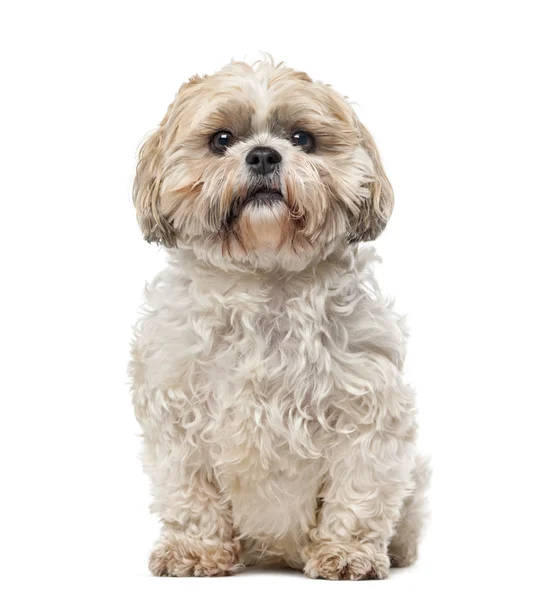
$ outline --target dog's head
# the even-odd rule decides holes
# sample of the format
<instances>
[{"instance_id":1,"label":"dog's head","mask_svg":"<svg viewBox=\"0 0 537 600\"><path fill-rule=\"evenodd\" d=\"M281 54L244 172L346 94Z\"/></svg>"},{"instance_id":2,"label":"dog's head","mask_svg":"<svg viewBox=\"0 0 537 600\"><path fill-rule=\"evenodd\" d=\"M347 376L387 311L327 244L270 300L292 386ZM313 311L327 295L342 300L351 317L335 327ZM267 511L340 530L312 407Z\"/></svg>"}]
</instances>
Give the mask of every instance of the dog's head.
<instances>
[{"instance_id":1,"label":"dog's head","mask_svg":"<svg viewBox=\"0 0 537 600\"><path fill-rule=\"evenodd\" d=\"M134 184L134 199L140 224L146 239L170 246L190 246L201 259L222 265L299 267L324 254L333 243L344 238L350 243L375 239L384 228L393 208L393 194L371 135L360 122L349 103L331 88L312 80L305 74L267 60L252 65L234 62L212 76L193 77L181 87L158 129L142 146Z\"/></svg>"}]
</instances>

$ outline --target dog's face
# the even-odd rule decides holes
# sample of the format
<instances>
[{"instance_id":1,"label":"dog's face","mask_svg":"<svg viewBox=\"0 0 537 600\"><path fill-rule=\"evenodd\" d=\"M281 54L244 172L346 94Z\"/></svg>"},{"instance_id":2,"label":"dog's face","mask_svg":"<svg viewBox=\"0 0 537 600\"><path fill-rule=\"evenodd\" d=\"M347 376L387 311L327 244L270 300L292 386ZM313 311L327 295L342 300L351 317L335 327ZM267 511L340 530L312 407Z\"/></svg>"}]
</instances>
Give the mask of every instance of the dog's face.
<instances>
[{"instance_id":1,"label":"dog's face","mask_svg":"<svg viewBox=\"0 0 537 600\"><path fill-rule=\"evenodd\" d=\"M393 195L371 135L360 122L348 102L331 88L312 80L305 74L268 61L251 65L235 62L210 77L194 77L182 86L158 129L142 146L134 187L134 200L145 239L173 247L178 245L191 247L199 258L223 266L300 268L327 252L333 243L346 237L349 243L375 239L385 226L393 207Z\"/></svg>"}]
</instances>

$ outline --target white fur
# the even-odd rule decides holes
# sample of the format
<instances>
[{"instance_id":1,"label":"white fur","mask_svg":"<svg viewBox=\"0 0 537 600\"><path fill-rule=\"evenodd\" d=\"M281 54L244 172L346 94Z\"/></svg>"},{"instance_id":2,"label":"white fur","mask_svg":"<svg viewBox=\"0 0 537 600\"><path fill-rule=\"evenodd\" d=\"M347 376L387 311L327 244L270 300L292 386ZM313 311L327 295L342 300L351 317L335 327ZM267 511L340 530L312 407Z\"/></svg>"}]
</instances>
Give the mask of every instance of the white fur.
<instances>
[{"instance_id":1,"label":"white fur","mask_svg":"<svg viewBox=\"0 0 537 600\"><path fill-rule=\"evenodd\" d=\"M229 540L241 540L240 560L248 565L259 560L283 560L315 577L331 570L314 549L333 546L333 554L341 557L349 546L360 552L352 560L367 562L370 576L386 576L387 547L398 525L407 538L393 540L394 558L400 565L413 562L421 520L421 490L413 496L416 464L423 479L426 467L416 456L414 394L402 379L406 335L403 322L379 293L372 271L375 254L368 246L350 246L341 239L328 256L297 273L261 274L238 269L225 272L198 259L188 248L169 250L169 265L147 289L144 314L136 330L131 368L135 410L144 432L143 465L153 484L153 509L163 521L163 538L151 561L167 552L166 542L218 547Z\"/></svg>"}]
</instances>

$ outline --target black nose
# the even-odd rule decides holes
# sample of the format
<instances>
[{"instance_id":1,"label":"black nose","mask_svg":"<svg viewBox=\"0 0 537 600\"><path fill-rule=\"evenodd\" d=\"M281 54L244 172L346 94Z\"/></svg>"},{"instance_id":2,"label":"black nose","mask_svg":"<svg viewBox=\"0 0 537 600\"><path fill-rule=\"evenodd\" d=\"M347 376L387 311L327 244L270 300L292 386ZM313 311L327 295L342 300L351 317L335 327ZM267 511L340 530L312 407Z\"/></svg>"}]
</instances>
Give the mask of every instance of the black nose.
<instances>
[{"instance_id":1,"label":"black nose","mask_svg":"<svg viewBox=\"0 0 537 600\"><path fill-rule=\"evenodd\" d=\"M259 146L251 150L246 157L246 162L255 173L261 175L265 175L273 172L276 168L277 164L281 162L282 158L278 152L272 148Z\"/></svg>"}]
</instances>

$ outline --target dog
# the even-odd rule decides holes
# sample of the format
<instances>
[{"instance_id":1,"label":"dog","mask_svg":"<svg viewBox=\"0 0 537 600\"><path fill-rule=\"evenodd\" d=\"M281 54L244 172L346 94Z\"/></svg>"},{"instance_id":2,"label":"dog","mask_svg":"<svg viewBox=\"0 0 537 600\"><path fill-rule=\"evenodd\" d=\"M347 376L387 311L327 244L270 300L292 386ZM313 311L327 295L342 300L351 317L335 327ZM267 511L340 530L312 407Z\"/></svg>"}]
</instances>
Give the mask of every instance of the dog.
<instances>
[{"instance_id":1,"label":"dog","mask_svg":"<svg viewBox=\"0 0 537 600\"><path fill-rule=\"evenodd\" d=\"M159 127L141 146L134 184L134 202L144 238L166 248L168 265L146 289L146 300L135 332L130 369L135 412L143 433L142 463L152 485L152 510L161 518L162 533L149 558L149 569L156 576L213 576L234 574L240 567L264 563L286 565L314 578L359 580L387 578L390 566L405 566L415 562L424 516L428 465L416 449L415 393L402 379L407 334L403 321L381 295L374 277L375 250L364 243L375 239L385 227L393 208L393 193L372 137L344 96L305 74L266 58L256 63L233 62L212 76L194 76L180 88Z\"/></svg>"}]
</instances>

